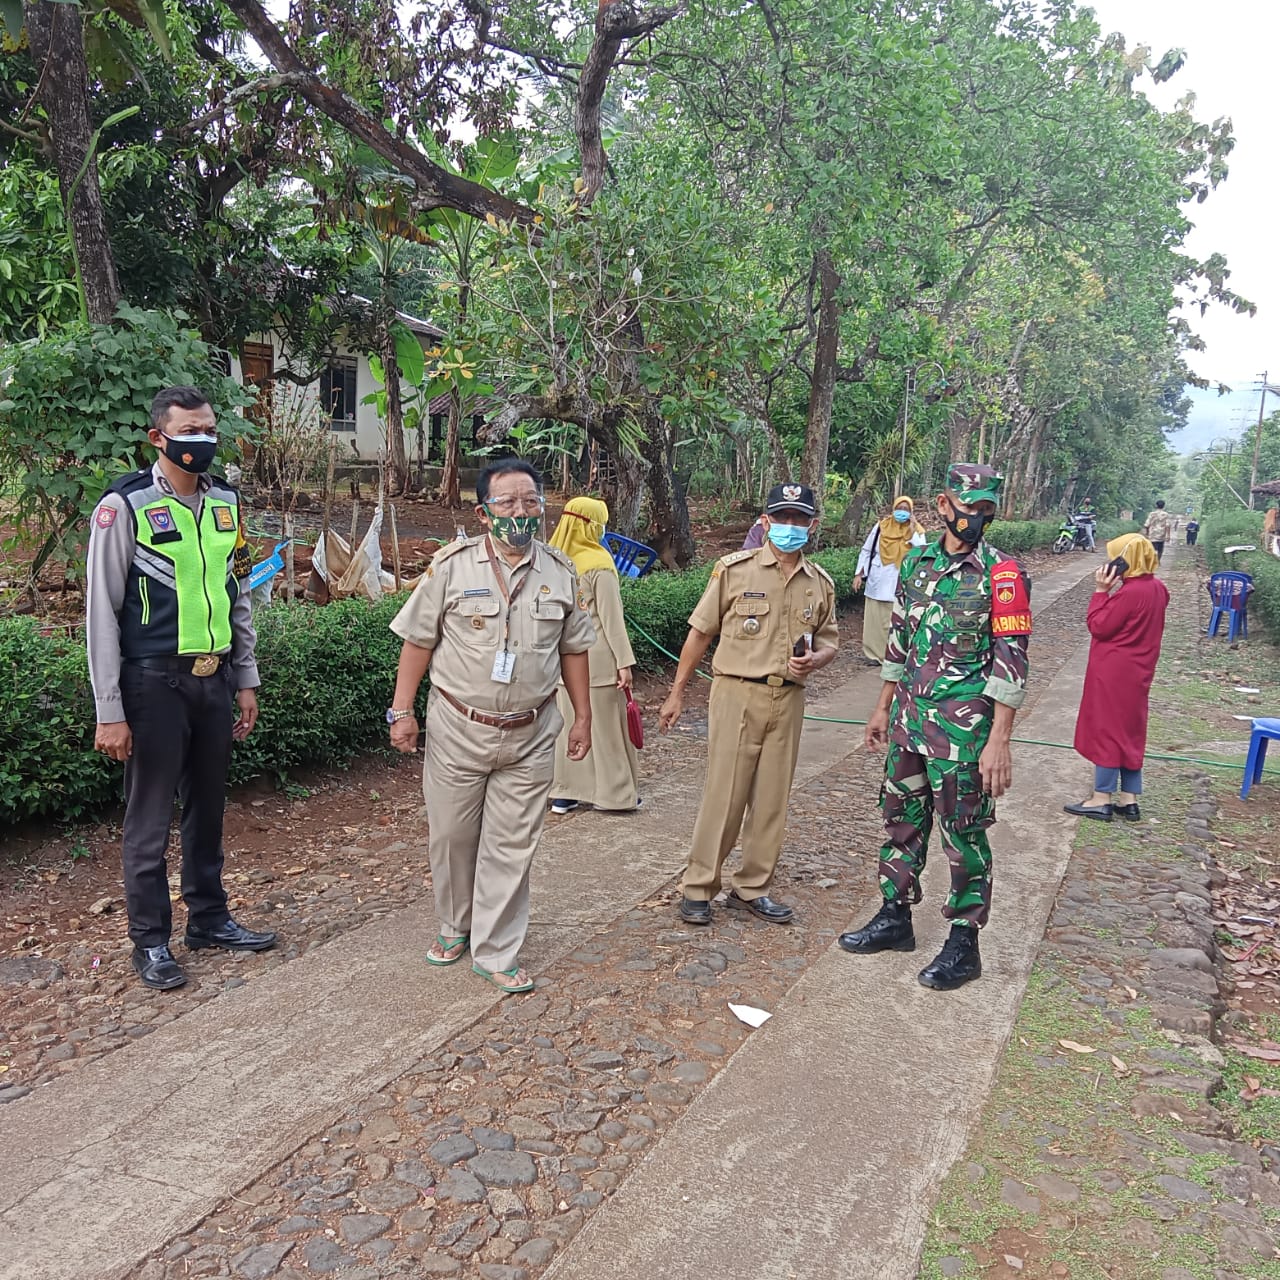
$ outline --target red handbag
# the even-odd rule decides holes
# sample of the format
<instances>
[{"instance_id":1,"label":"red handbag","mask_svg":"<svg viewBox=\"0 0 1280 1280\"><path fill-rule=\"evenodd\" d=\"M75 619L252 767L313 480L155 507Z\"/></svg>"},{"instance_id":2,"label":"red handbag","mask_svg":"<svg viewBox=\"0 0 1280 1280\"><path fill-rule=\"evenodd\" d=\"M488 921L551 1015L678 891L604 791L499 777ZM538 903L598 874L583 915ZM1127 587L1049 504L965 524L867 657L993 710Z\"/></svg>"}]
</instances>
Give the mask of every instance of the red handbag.
<instances>
[{"instance_id":1,"label":"red handbag","mask_svg":"<svg viewBox=\"0 0 1280 1280\"><path fill-rule=\"evenodd\" d=\"M644 743L644 734L642 714L632 695L630 688L624 688L627 702L627 709L626 714L628 735L634 747L638 750L643 749Z\"/></svg>"}]
</instances>

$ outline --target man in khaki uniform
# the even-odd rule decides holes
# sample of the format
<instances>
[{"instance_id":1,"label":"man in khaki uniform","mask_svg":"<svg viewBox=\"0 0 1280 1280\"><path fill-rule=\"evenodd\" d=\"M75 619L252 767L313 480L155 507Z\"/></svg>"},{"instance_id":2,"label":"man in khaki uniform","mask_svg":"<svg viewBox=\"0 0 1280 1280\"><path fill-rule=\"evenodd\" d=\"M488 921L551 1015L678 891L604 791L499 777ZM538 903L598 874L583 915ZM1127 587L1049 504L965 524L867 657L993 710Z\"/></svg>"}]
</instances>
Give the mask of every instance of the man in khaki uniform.
<instances>
[{"instance_id":1,"label":"man in khaki uniform","mask_svg":"<svg viewBox=\"0 0 1280 1280\"><path fill-rule=\"evenodd\" d=\"M583 760L590 748L588 653L595 637L588 613L578 605L575 566L564 554L534 539L543 511L540 476L530 464L511 457L484 469L477 481L478 514L487 534L442 548L391 627L403 640L393 704L387 713L393 745L405 753L417 750L418 726L412 710L419 685L429 666L432 685L427 705L424 791L429 827L429 855L440 931L426 959L438 967L458 962L470 946L474 971L506 993L532 990L533 984L517 960L528 926L530 869L542 832L553 774L555 743L563 722L554 697L562 678L576 717L569 733L569 759Z\"/></svg>"},{"instance_id":2,"label":"man in khaki uniform","mask_svg":"<svg viewBox=\"0 0 1280 1280\"><path fill-rule=\"evenodd\" d=\"M680 917L690 924L710 924L712 899L720 892L723 862L738 837L749 805L750 815L742 842L742 867L734 874L727 905L750 911L768 923L787 923L794 912L768 897L781 848L790 788L797 760L804 709L804 685L808 676L833 661L838 645L834 584L827 573L801 553L818 522L813 491L804 485L784 484L771 489L763 518L767 538L762 548L737 552L718 559L706 591L693 612L671 692L660 710L660 730L667 732L683 711L683 692L714 638L718 636L709 712L708 759L704 795L684 876Z\"/></svg>"}]
</instances>

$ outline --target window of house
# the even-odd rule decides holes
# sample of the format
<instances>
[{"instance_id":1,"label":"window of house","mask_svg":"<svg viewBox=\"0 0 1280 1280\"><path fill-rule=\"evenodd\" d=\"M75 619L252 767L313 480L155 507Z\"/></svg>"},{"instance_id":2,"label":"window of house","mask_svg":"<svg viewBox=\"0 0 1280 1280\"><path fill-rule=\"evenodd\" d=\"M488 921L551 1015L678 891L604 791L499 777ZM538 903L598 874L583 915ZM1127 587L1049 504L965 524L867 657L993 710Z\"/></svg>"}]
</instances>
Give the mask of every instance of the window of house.
<instances>
[{"instance_id":1,"label":"window of house","mask_svg":"<svg viewBox=\"0 0 1280 1280\"><path fill-rule=\"evenodd\" d=\"M331 430L354 431L356 427L356 359L347 357L333 357L322 373L320 380L320 393L321 411L329 417Z\"/></svg>"}]
</instances>

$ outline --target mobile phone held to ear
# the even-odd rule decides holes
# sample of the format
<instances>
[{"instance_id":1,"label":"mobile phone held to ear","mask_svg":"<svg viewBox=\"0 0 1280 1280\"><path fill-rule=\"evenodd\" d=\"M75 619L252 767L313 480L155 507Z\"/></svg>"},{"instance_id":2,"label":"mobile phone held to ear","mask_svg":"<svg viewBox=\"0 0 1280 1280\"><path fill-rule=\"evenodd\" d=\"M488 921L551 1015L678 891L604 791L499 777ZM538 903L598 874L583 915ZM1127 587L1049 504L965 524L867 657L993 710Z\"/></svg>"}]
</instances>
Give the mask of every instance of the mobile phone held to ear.
<instances>
[{"instance_id":1,"label":"mobile phone held to ear","mask_svg":"<svg viewBox=\"0 0 1280 1280\"><path fill-rule=\"evenodd\" d=\"M1130 566L1123 556L1119 556L1107 563L1107 569L1112 572L1118 577L1122 578L1128 570Z\"/></svg>"}]
</instances>

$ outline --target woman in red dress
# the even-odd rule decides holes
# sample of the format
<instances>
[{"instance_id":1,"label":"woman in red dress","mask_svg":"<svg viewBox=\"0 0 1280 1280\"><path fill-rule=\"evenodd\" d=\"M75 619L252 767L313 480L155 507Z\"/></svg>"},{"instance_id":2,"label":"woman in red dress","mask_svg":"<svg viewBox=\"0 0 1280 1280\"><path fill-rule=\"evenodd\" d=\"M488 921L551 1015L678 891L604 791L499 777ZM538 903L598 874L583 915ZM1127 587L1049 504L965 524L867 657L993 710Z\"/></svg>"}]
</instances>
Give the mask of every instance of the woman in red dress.
<instances>
[{"instance_id":1,"label":"woman in red dress","mask_svg":"<svg viewBox=\"0 0 1280 1280\"><path fill-rule=\"evenodd\" d=\"M1069 814L1109 822L1117 811L1124 820L1140 821L1141 771L1146 742L1150 690L1159 655L1169 595L1166 585L1154 576L1159 563L1154 546L1139 533L1111 540L1105 549L1109 562L1121 557L1127 563L1121 576L1108 564L1095 572L1096 588L1088 606L1087 623L1092 640L1074 739L1075 750L1095 765L1094 791L1088 801L1063 806Z\"/></svg>"}]
</instances>

